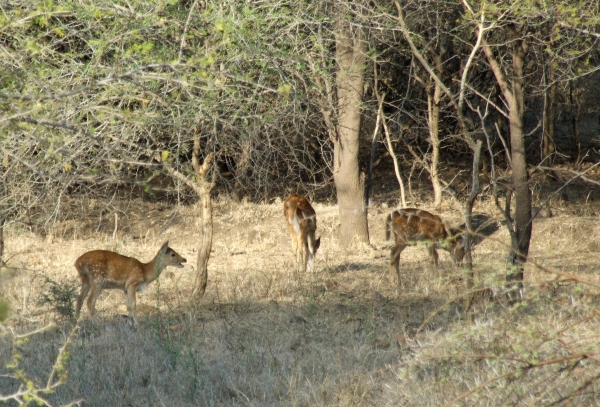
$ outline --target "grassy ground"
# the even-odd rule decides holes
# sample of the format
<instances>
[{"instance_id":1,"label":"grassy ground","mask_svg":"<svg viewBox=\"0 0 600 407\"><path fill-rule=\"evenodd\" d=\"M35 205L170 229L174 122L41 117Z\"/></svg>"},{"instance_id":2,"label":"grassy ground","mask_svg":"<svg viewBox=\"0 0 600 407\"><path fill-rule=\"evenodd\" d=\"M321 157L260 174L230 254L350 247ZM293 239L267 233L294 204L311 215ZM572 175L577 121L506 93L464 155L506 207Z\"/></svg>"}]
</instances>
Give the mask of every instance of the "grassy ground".
<instances>
[{"instance_id":1,"label":"grassy ground","mask_svg":"<svg viewBox=\"0 0 600 407\"><path fill-rule=\"evenodd\" d=\"M126 311L123 292L104 290L97 304L97 316L92 320L86 308L69 349L67 382L46 398L56 405L76 401L89 406L348 406L397 405L420 406L459 405L591 405L599 388L594 379L599 376L596 306L600 284L600 225L595 217L556 206L554 217L535 220L531 256L538 264L563 273L574 273L574 278L559 277L528 264L525 300L513 307L501 301L478 301L472 322L463 310L464 283L446 251L440 253L440 269L431 269L424 247L408 247L401 258L402 288L389 272L389 243L384 241L384 219L390 208L373 207L369 216L372 248L358 245L348 254L337 246L338 215L336 206L315 204L322 243L316 262L316 272L298 276L279 201L271 204L216 202L214 209L215 234L209 268L209 281L205 298L196 302L189 300L194 275L198 232L195 207L172 207L136 202L121 206L118 232L113 240L114 215L95 211L93 201L85 202L88 218L56 222L45 237L16 224L6 232L8 264L23 270L2 282L2 293L13 304L12 316L0 330L0 374L15 373L5 367L13 358L12 336L56 321L56 326L18 346L20 369L38 386L44 385L56 357L74 325L71 319L59 316L52 304L40 305L39 300L50 288L45 276L65 287L80 287L73 261L86 251L103 248L149 261L165 240L189 261L184 269L167 269L159 280L138 295L138 330L130 330L123 315ZM474 262L479 283L500 291L509 235L491 204L482 202L476 210L493 224L490 236L475 246ZM0 394L17 391L19 381L0 375ZM460 212L447 208L439 212L449 226L460 224Z\"/></svg>"}]
</instances>

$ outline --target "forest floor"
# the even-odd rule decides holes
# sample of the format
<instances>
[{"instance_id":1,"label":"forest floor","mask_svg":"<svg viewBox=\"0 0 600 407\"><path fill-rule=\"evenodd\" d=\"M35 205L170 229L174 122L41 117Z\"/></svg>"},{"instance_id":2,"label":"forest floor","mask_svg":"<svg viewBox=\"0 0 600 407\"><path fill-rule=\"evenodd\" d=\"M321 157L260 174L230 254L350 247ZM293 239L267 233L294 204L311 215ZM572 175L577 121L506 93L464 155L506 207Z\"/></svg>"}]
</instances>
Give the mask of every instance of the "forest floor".
<instances>
[{"instance_id":1,"label":"forest floor","mask_svg":"<svg viewBox=\"0 0 600 407\"><path fill-rule=\"evenodd\" d=\"M465 281L446 251L440 251L440 268L431 268L424 246L407 247L401 257L402 287L388 269L391 243L384 240L384 219L396 204L391 194L369 208L370 246L357 244L348 252L337 246L338 214L336 205L315 203L321 244L313 273L297 274L280 198L261 204L216 199L214 203L214 233L207 290L203 300L191 300L199 238L198 207L143 202L139 199L113 203L113 213L92 199L74 200L71 212L86 215L49 224L43 235L20 223L7 227L5 257L9 266L19 269L2 279L2 295L12 303L12 314L0 330L0 395L17 391L20 381L3 375L15 373L7 366L18 352L20 369L36 386L44 385L59 351L74 327L74 320L57 313L58 300L40 301L52 293L53 281L72 299L79 292L79 279L73 264L76 258L90 249L108 249L149 262L164 241L189 261L183 269L167 268L159 280L137 295L139 328L132 330L126 322L125 296L119 290L104 290L98 299L96 317L92 319L85 305L69 349L66 380L53 394L44 396L55 406L76 402L88 406L358 406L521 405L557 403L588 405L594 398L600 366L594 355L599 352L600 245L599 198L574 187L550 200L553 216L535 219L523 301L513 306L500 299L480 298L469 317L464 308ZM487 197L476 204L475 213L486 222L485 238L478 241L472 253L477 287L486 287L498 295L502 289L509 238L502 216ZM437 211L415 198L412 205L440 213L448 227L463 223L458 205L448 203ZM51 324L48 330L30 336L28 342L11 347L13 336ZM114 213L120 214L116 235Z\"/></svg>"}]
</instances>

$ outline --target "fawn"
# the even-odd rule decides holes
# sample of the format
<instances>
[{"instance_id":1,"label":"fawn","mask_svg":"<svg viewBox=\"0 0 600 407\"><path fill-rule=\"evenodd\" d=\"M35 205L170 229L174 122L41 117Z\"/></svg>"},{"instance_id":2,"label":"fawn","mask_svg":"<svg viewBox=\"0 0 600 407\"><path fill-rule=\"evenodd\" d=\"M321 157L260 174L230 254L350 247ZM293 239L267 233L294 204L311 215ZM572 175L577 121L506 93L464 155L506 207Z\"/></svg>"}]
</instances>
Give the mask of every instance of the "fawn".
<instances>
[{"instance_id":1,"label":"fawn","mask_svg":"<svg viewBox=\"0 0 600 407\"><path fill-rule=\"evenodd\" d=\"M305 270L313 271L314 258L320 245L320 237L315 240L315 234L317 225L316 220L316 213L306 198L300 195L293 194L284 201L284 214L292 240L293 249L297 262L298 271L304 272Z\"/></svg>"},{"instance_id":2,"label":"fawn","mask_svg":"<svg viewBox=\"0 0 600 407\"><path fill-rule=\"evenodd\" d=\"M136 305L136 291L143 291L149 283L157 279L165 268L169 266L182 268L186 260L168 246L168 240L162 246L154 258L148 263L143 263L132 257L127 257L114 252L102 250L96 250L88 252L79 257L74 263L82 282L81 292L77 299L76 308L76 317L78 317L84 300L91 290L90 296L86 302L92 317L95 313L95 302L103 289L120 289L124 291L129 315L129 321L134 327L138 324L135 317Z\"/></svg>"},{"instance_id":3,"label":"fawn","mask_svg":"<svg viewBox=\"0 0 600 407\"><path fill-rule=\"evenodd\" d=\"M398 284L400 285L400 277L399 264L401 252L409 245L413 245L420 241L426 242L428 248L429 256L433 264L437 267L438 263L438 255L436 249L441 248L447 250L451 255L457 265L461 265L464 255L464 242L460 232L452 230L453 235L449 236L444 226L440 217L423 210L412 208L408 208L395 211L389 214L386 220L386 240L390 240L392 232L395 236L395 244L391 251L391 269L392 273L395 271L398 277Z\"/></svg>"}]
</instances>

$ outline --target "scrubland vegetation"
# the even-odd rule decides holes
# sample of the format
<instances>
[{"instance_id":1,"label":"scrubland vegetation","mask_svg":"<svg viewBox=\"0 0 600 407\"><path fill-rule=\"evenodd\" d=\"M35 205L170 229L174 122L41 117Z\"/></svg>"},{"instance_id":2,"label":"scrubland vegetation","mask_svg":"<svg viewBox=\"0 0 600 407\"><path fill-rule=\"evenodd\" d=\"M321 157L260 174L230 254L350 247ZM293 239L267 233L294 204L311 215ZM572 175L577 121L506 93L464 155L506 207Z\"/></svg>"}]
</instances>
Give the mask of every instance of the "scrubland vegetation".
<instances>
[{"instance_id":1,"label":"scrubland vegetation","mask_svg":"<svg viewBox=\"0 0 600 407\"><path fill-rule=\"evenodd\" d=\"M206 298L198 302L190 298L193 267L166 270L159 280L138 296L139 328L133 331L126 322L125 296L120 291L104 290L98 302L96 319L90 319L86 308L69 347L65 383L45 398L58 406L77 400L83 405L412 405L416 406L506 404L593 404L598 387L595 383L598 321L596 304L599 292L599 234L594 205L557 204L554 217L535 220L530 264L527 270L525 299L513 308L501 300L477 302L474 321L469 321L463 308L464 280L446 252L441 250L439 270L431 269L425 247L407 247L402 258L403 285L399 290L389 268L389 242L384 242L384 218L390 208L374 207L369 218L374 249L358 244L347 254L336 244L337 212L333 204L315 204L322 243L314 273L298 274L279 200L269 204L236 203L225 200L215 203L215 239ZM3 325L2 361L12 360L11 335L53 323L57 325L18 346L19 367L36 385L44 384L59 351L73 328L73 320L60 314L52 303L40 305L38 301L47 288L45 276L65 287L80 282L72 261L87 250L103 248L149 260L165 239L186 258L193 258L197 233L194 227L196 208L151 205L138 202L140 211L121 220L123 230L114 241L112 219L98 223L97 212L75 222L59 222L45 238L23 226L8 229L6 258L22 272L2 284L4 296L11 300L13 316ZM474 247L475 272L488 288L502 289L508 236L489 202L481 202L478 213L489 215L493 233ZM19 381L3 377L0 382L4 394L16 391ZM441 212L449 225L457 225L462 219L449 207Z\"/></svg>"},{"instance_id":2,"label":"scrubland vegetation","mask_svg":"<svg viewBox=\"0 0 600 407\"><path fill-rule=\"evenodd\" d=\"M0 1L0 401L6 405L157 406L284 406L597 405L599 391L600 200L599 1L343 1L136 0L118 1ZM118 289L101 293L93 319L85 307L79 321L73 315L80 282L73 261L88 250L107 249L148 262L166 241L188 261L183 269L169 268L137 298L137 329L127 325L125 299ZM462 227L464 241L473 238L462 268L456 268L447 252L440 250L439 269L431 266L422 244L402 251L399 282L390 270L390 243L384 240L384 219L394 209L411 206L440 215L448 227ZM283 213L283 201L291 192L306 195L316 210L320 246L313 273L298 273Z\"/></svg>"}]
</instances>

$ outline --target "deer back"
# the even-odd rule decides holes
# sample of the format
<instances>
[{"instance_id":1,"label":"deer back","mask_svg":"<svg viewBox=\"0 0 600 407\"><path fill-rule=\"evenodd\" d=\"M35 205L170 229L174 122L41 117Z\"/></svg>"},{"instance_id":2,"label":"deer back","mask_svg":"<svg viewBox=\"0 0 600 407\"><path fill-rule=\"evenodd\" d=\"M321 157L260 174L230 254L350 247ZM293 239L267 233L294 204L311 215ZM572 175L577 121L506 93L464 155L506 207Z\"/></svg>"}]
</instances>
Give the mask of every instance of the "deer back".
<instances>
[{"instance_id":1,"label":"deer back","mask_svg":"<svg viewBox=\"0 0 600 407\"><path fill-rule=\"evenodd\" d=\"M423 210L412 208L406 208L391 213L387 218L386 239L389 240L393 231L396 236L406 241L430 241L435 242L446 239L448 235L440 217Z\"/></svg>"},{"instance_id":2,"label":"deer back","mask_svg":"<svg viewBox=\"0 0 600 407\"><path fill-rule=\"evenodd\" d=\"M300 236L303 230L305 231L314 232L316 229L316 212L306 198L300 195L293 194L284 201L284 215L287 219L288 225L292 226L297 236Z\"/></svg>"}]
</instances>

